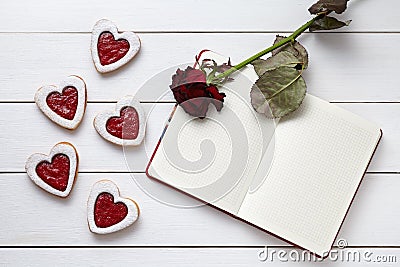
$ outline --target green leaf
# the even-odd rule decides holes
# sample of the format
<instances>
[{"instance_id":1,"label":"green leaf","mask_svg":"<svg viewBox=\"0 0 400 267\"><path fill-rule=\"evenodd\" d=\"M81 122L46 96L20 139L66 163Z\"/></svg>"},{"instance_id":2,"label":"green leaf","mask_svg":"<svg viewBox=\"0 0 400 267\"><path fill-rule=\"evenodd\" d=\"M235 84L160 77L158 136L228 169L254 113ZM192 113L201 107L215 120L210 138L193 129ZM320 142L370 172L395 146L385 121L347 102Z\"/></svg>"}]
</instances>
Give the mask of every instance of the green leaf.
<instances>
[{"instance_id":1,"label":"green leaf","mask_svg":"<svg viewBox=\"0 0 400 267\"><path fill-rule=\"evenodd\" d=\"M299 71L293 68L285 66L282 66L275 69L267 71L259 78L253 86L250 93L252 106L257 112L265 114L268 118L280 118L296 110L301 105L306 93L306 84Z\"/></svg>"},{"instance_id":2,"label":"green leaf","mask_svg":"<svg viewBox=\"0 0 400 267\"><path fill-rule=\"evenodd\" d=\"M262 59L258 59L252 62L251 64L253 65L256 72L259 77L267 71L275 69L282 66L286 66L294 68L295 67L299 64L303 65L305 63L303 62L302 62L291 53L287 51L282 51L278 53L266 59L266 60Z\"/></svg>"},{"instance_id":3,"label":"green leaf","mask_svg":"<svg viewBox=\"0 0 400 267\"><path fill-rule=\"evenodd\" d=\"M337 19L333 17L328 16L324 16L324 17L315 21L314 22L309 28L309 29L312 33L313 31L326 30L330 30L337 29L342 27L347 26L350 24L351 20L345 21L347 22L340 21Z\"/></svg>"},{"instance_id":4,"label":"green leaf","mask_svg":"<svg viewBox=\"0 0 400 267\"><path fill-rule=\"evenodd\" d=\"M286 51L291 53L292 54L301 62L303 62L303 69L306 69L308 66L308 55L307 51L299 42L295 41L292 42L287 44L276 49L271 52L273 56L277 54L282 51ZM278 42L287 37L277 35L274 44L278 43Z\"/></svg>"},{"instance_id":5,"label":"green leaf","mask_svg":"<svg viewBox=\"0 0 400 267\"><path fill-rule=\"evenodd\" d=\"M324 12L329 12L333 11L339 14L343 13L346 9L348 0L320 0L314 4L308 9L311 14L318 14Z\"/></svg>"}]
</instances>

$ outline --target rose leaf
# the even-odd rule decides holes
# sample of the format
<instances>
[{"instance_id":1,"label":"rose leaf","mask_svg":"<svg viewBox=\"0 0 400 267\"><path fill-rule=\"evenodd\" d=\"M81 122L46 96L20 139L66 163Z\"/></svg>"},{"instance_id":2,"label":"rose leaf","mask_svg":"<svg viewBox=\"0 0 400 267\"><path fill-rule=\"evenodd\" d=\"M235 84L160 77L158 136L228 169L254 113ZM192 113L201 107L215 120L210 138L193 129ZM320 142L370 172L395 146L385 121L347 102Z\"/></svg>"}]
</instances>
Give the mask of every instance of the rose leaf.
<instances>
[{"instance_id":1,"label":"rose leaf","mask_svg":"<svg viewBox=\"0 0 400 267\"><path fill-rule=\"evenodd\" d=\"M306 69L308 66L308 54L306 49L297 41L294 41L275 49L272 51L272 55L275 55L282 51L286 51L291 53L292 54L301 62L303 62L303 69ZM277 35L274 44L278 43L278 42L287 37Z\"/></svg>"},{"instance_id":2,"label":"rose leaf","mask_svg":"<svg viewBox=\"0 0 400 267\"><path fill-rule=\"evenodd\" d=\"M329 12L333 11L338 14L339 14L343 13L346 9L348 0L320 0L314 4L308 9L311 14L317 14L323 12Z\"/></svg>"},{"instance_id":3,"label":"rose leaf","mask_svg":"<svg viewBox=\"0 0 400 267\"><path fill-rule=\"evenodd\" d=\"M299 71L292 67L282 66L275 69L267 71L256 81L252 88L250 93L252 106L258 113L263 113L270 118L280 118L296 110L301 105L306 93L306 84Z\"/></svg>"},{"instance_id":4,"label":"rose leaf","mask_svg":"<svg viewBox=\"0 0 400 267\"><path fill-rule=\"evenodd\" d=\"M282 51L278 53L264 60L265 59L258 59L254 61L251 63L253 66L256 72L259 77L267 71L275 69L282 66L286 66L294 68L295 67L299 64L303 65L305 63L303 62L302 62L296 57L291 53L287 51Z\"/></svg>"},{"instance_id":5,"label":"rose leaf","mask_svg":"<svg viewBox=\"0 0 400 267\"><path fill-rule=\"evenodd\" d=\"M342 27L347 26L350 24L351 20L349 20L344 22L337 19L333 17L328 16L324 16L324 17L315 21L314 22L309 28L309 29L312 33L313 31L326 30L330 30L337 29Z\"/></svg>"}]
</instances>

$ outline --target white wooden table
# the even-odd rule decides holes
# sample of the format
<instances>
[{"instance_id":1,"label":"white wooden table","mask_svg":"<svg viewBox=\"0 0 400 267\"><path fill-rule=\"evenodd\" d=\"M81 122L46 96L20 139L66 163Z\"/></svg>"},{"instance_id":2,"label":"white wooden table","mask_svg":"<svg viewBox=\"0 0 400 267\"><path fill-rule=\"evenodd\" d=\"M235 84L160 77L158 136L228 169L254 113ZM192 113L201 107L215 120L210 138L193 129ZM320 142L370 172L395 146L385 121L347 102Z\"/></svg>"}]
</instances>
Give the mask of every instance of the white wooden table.
<instances>
[{"instance_id":1,"label":"white wooden table","mask_svg":"<svg viewBox=\"0 0 400 267\"><path fill-rule=\"evenodd\" d=\"M276 33L289 33L310 18L307 9L314 1L273 0L232 1L185 0L173 1L155 0L151 1L129 0L100 1L96 0L30 1L8 0L0 4L0 142L0 265L75 265L183 266L228 265L232 266L277 265L284 263L278 260L262 262L258 258L259 251L267 245L275 249L293 250L293 247L281 240L234 219L208 206L190 209L175 208L158 202L143 192L134 182L131 171L139 178L146 179L144 172L149 151L142 145L135 150L133 171L127 168L122 149L105 142L95 131L91 122L98 111L111 108L118 99L128 94L134 94L143 83L156 73L171 66L191 61L199 50L206 48L231 56L235 63L271 44ZM351 0L343 19L354 19L350 27L328 33L307 33L299 38L310 52L310 66L304 75L310 93L335 103L381 125L384 136L353 204L338 236L347 240L349 249L372 252L376 255L395 255L400 263L400 117L400 90L399 86L400 64L400 18L398 14L400 4L399 0ZM103 177L118 183L122 195L134 197L141 207L141 217L137 223L124 231L106 236L99 236L89 232L86 220L86 202L92 184ZM31 182L24 171L25 159L34 152L46 153L58 141L69 141L77 147L81 158L79 175L71 195L66 199L59 199L45 193ZM86 80L88 88L88 102L87 111L81 126L73 132L63 129L50 122L38 109L33 101L34 92L42 85L56 83L70 74L78 74ZM142 41L142 50L135 60L120 71L106 75L98 74L93 65L89 49L91 28L100 18L107 18L116 22L121 30L133 30L139 34ZM142 99L147 110L156 105L156 115L148 122L146 147L153 148L158 138L173 103L157 103L149 95L148 99ZM326 261L322 264L353 266L355 262L334 262Z\"/></svg>"}]
</instances>

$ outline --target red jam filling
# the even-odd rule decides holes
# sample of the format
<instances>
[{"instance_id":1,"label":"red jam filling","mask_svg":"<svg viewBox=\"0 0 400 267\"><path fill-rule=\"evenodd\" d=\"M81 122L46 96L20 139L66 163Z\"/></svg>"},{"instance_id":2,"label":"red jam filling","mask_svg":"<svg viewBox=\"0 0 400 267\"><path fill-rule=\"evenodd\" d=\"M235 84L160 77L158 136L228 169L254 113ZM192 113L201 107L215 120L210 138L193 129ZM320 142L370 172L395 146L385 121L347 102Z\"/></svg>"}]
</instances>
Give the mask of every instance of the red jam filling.
<instances>
[{"instance_id":1,"label":"red jam filling","mask_svg":"<svg viewBox=\"0 0 400 267\"><path fill-rule=\"evenodd\" d=\"M63 118L69 120L73 120L77 109L78 103L78 90L74 87L70 86L66 87L62 90L62 95L58 92L53 92L48 95L46 99L46 102L50 109Z\"/></svg>"},{"instance_id":2,"label":"red jam filling","mask_svg":"<svg viewBox=\"0 0 400 267\"><path fill-rule=\"evenodd\" d=\"M67 187L68 183L69 174L70 168L70 161L67 155L61 154L57 154L52 158L51 162L45 161L40 162L36 167L36 173L45 183L49 185L53 188L59 191L65 191Z\"/></svg>"},{"instance_id":3,"label":"red jam filling","mask_svg":"<svg viewBox=\"0 0 400 267\"><path fill-rule=\"evenodd\" d=\"M123 107L120 111L120 117L112 117L107 121L106 126L106 130L112 135L121 139L128 139L132 140L137 138L139 131L139 117L137 112L135 108L127 106L129 107Z\"/></svg>"},{"instance_id":4,"label":"red jam filling","mask_svg":"<svg viewBox=\"0 0 400 267\"><path fill-rule=\"evenodd\" d=\"M95 203L94 216L96 226L100 228L106 228L116 224L120 222L127 216L128 212L128 208L124 203L120 202L114 203L114 197L110 193L102 192L97 198Z\"/></svg>"},{"instance_id":5,"label":"red jam filling","mask_svg":"<svg viewBox=\"0 0 400 267\"><path fill-rule=\"evenodd\" d=\"M108 65L116 62L125 56L129 50L130 46L129 42L125 39L121 39L115 40L114 36L109 32L102 32L99 37L97 47L101 65Z\"/></svg>"}]
</instances>

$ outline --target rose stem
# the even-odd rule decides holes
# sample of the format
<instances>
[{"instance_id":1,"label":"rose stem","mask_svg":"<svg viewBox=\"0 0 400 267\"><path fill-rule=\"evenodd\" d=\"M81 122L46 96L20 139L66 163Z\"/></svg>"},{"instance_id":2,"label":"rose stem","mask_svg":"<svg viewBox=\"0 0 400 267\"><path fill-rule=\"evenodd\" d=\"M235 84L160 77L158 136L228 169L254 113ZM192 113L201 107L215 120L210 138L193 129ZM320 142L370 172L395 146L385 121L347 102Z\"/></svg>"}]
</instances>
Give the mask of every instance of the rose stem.
<instances>
[{"instance_id":1,"label":"rose stem","mask_svg":"<svg viewBox=\"0 0 400 267\"><path fill-rule=\"evenodd\" d=\"M327 14L328 13L321 13L310 20L295 31L289 36L285 38L273 45L263 50L243 61L224 72L216 76L215 79L218 80L228 76L234 72L242 68L248 64L268 53L290 42L292 42L306 30L312 25L315 20L319 19Z\"/></svg>"}]
</instances>

